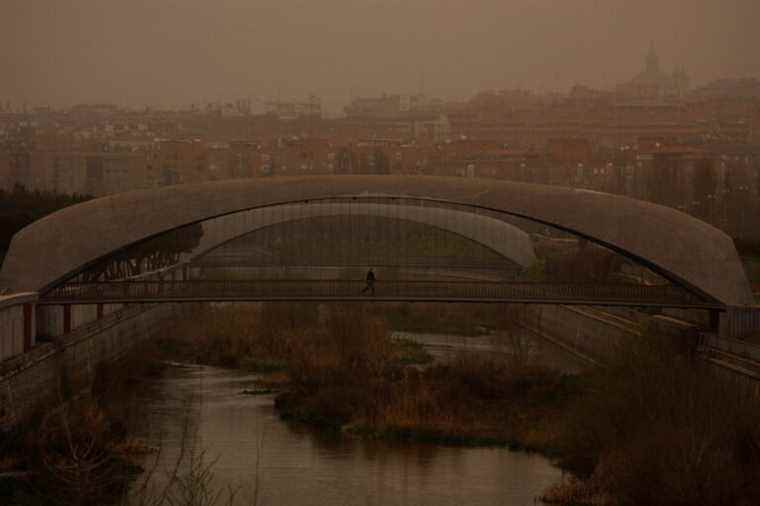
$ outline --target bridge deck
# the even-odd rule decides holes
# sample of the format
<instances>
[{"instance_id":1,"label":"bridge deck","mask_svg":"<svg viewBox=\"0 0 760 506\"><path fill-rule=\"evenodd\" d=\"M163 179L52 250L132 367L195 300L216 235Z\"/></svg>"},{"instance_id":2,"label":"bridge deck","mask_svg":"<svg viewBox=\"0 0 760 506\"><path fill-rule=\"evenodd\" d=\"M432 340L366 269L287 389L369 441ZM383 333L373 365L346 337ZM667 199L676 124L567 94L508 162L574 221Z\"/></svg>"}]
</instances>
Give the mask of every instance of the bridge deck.
<instances>
[{"instance_id":1,"label":"bridge deck","mask_svg":"<svg viewBox=\"0 0 760 506\"><path fill-rule=\"evenodd\" d=\"M72 283L59 287L40 298L40 304L73 304L226 301L388 301L501 302L589 305L674 307L683 308L722 309L718 304L704 301L677 287L666 285L585 284L473 281L384 280L375 283L374 296L369 290L365 291L365 281L293 279L281 280L263 279L259 280L206 280L128 281L85 283Z\"/></svg>"}]
</instances>

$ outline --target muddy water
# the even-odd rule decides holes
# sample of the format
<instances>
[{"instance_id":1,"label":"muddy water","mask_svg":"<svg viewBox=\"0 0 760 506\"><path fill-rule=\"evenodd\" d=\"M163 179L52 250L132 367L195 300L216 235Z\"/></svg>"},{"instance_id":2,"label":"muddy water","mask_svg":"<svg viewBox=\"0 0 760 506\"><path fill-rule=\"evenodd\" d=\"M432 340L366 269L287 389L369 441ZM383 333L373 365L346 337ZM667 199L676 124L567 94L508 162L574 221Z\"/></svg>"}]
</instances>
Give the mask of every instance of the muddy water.
<instances>
[{"instance_id":1,"label":"muddy water","mask_svg":"<svg viewBox=\"0 0 760 506\"><path fill-rule=\"evenodd\" d=\"M145 391L146 414L142 435L161 448L153 484L158 490L166 472L174 467L180 453L202 455L206 462L214 461L212 487L216 490L235 490L235 504L282 505L485 505L519 506L532 505L538 495L550 485L560 480L560 472L542 457L501 448L467 448L420 444L393 444L388 442L359 440L346 435L320 432L309 427L280 420L274 408L272 395L251 396L241 393L254 385L257 376L208 367L176 367ZM189 458L185 460L179 471L187 472Z\"/></svg>"}]
</instances>

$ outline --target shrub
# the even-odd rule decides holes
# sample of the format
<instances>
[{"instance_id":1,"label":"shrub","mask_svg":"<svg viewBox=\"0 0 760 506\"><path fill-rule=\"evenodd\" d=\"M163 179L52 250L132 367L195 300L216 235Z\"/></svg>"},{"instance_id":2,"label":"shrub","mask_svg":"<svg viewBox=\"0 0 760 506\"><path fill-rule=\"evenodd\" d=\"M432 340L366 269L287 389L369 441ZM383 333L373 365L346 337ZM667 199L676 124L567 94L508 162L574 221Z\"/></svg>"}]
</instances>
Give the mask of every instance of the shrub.
<instances>
[{"instance_id":1,"label":"shrub","mask_svg":"<svg viewBox=\"0 0 760 506\"><path fill-rule=\"evenodd\" d=\"M735 505L760 503L760 407L757 391L737 381L732 381L720 376L705 363L689 355L679 354L676 346L661 337L648 335L626 345L616 354L619 358L606 369L596 371L584 397L572 406L564 433L561 464L581 477L589 478L622 504L663 504Z\"/></svg>"}]
</instances>

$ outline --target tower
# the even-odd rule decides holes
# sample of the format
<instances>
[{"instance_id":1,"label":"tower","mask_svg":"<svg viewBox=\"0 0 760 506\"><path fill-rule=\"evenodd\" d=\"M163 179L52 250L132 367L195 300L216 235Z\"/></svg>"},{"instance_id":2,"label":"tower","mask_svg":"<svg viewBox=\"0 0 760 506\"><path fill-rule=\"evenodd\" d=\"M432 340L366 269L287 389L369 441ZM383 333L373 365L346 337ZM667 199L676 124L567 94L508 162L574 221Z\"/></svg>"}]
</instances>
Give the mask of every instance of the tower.
<instances>
[{"instance_id":1,"label":"tower","mask_svg":"<svg viewBox=\"0 0 760 506\"><path fill-rule=\"evenodd\" d=\"M649 50L645 60L645 72L648 74L655 75L660 74L660 67L659 58L657 54L655 49L654 42L651 42Z\"/></svg>"},{"instance_id":2,"label":"tower","mask_svg":"<svg viewBox=\"0 0 760 506\"><path fill-rule=\"evenodd\" d=\"M690 86L690 79L685 67L682 65L677 67L673 74L673 83L676 93L679 97L683 97L688 91Z\"/></svg>"}]
</instances>

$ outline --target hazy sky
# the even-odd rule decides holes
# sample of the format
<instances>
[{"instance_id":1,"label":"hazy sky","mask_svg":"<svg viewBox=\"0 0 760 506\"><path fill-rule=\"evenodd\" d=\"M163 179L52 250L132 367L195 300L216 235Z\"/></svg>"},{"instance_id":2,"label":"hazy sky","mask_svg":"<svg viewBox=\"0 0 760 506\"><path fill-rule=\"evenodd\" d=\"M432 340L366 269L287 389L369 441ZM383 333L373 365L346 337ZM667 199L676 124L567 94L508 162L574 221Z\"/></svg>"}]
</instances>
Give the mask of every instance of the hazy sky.
<instances>
[{"instance_id":1,"label":"hazy sky","mask_svg":"<svg viewBox=\"0 0 760 506\"><path fill-rule=\"evenodd\" d=\"M654 41L665 69L683 63L697 83L721 76L760 76L760 0L191 0L0 0L0 99L65 105L85 101L109 101L121 104L176 104L241 97L298 97L315 92L334 104L352 95L418 91L423 85L426 93L446 97L467 97L477 90L520 86L541 89L565 89L576 82L601 87L632 77L639 69L650 41Z\"/></svg>"}]
</instances>

